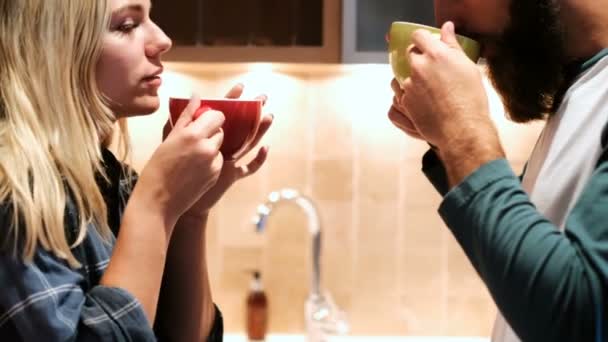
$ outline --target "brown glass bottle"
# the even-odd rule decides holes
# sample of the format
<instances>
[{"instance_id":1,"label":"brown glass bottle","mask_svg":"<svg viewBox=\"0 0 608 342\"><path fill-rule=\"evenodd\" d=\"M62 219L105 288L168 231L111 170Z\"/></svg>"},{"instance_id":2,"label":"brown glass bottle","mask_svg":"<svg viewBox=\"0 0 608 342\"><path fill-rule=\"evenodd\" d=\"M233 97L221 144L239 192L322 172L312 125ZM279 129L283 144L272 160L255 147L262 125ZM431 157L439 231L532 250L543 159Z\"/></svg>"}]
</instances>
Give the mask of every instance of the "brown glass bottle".
<instances>
[{"instance_id":1,"label":"brown glass bottle","mask_svg":"<svg viewBox=\"0 0 608 342\"><path fill-rule=\"evenodd\" d=\"M253 276L254 276L251 285L250 291L247 297L247 315L246 319L247 329L247 336L250 341L263 341L266 335L268 322L268 302L266 294L265 294L261 280L260 273L256 271Z\"/></svg>"}]
</instances>

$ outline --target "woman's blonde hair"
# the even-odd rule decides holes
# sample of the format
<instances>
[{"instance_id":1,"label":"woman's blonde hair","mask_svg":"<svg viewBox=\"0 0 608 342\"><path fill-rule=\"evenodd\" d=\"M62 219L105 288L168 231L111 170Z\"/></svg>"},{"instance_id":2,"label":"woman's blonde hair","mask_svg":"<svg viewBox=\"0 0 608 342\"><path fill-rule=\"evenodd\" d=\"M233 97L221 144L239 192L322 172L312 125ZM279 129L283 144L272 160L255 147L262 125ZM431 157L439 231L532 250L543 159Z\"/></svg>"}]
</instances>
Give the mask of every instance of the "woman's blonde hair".
<instances>
[{"instance_id":1,"label":"woman's blonde hair","mask_svg":"<svg viewBox=\"0 0 608 342\"><path fill-rule=\"evenodd\" d=\"M88 224L95 224L104 238L110 237L105 203L95 178L103 174L100 147L112 134L115 120L97 86L95 71L102 47L102 38L109 25L110 13L108 0L0 0L0 205L8 206L10 229L1 226L0 238L9 242L25 261L31 261L37 248L41 247L68 261L72 267L80 266L71 252L72 247L82 242L86 234ZM70 246L66 234L64 220L68 196L74 201L79 221L79 228L75 242Z\"/></svg>"}]
</instances>

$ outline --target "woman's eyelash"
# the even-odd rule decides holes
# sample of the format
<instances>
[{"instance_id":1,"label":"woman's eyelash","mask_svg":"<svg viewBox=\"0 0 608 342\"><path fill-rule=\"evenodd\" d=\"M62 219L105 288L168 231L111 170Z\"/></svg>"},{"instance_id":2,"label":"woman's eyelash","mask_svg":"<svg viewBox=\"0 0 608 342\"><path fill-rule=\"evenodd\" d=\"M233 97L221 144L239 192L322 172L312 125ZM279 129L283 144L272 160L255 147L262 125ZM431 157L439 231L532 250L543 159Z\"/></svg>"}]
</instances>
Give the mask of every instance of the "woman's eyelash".
<instances>
[{"instance_id":1,"label":"woman's eyelash","mask_svg":"<svg viewBox=\"0 0 608 342\"><path fill-rule=\"evenodd\" d=\"M139 26L139 23L133 20L128 20L121 24L116 27L115 30L120 32L123 33L129 33L134 29Z\"/></svg>"},{"instance_id":2,"label":"woman's eyelash","mask_svg":"<svg viewBox=\"0 0 608 342\"><path fill-rule=\"evenodd\" d=\"M128 32L132 31L136 26L137 28L137 24L132 23L130 24L123 24L118 27L118 30L122 32Z\"/></svg>"}]
</instances>

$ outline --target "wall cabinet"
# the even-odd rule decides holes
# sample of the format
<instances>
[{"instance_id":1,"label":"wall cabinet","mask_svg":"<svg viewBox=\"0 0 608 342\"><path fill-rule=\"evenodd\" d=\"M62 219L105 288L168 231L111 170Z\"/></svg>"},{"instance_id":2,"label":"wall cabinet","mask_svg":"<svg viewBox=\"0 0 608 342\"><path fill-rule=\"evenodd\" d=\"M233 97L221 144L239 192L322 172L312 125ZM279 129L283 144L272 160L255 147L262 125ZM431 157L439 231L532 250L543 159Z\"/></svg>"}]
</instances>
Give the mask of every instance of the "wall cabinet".
<instances>
[{"instance_id":1,"label":"wall cabinet","mask_svg":"<svg viewBox=\"0 0 608 342\"><path fill-rule=\"evenodd\" d=\"M174 40L174 48L165 56L165 60L188 62L294 62L317 63L340 63L340 34L341 0L152 0L153 7L151 17Z\"/></svg>"},{"instance_id":2,"label":"wall cabinet","mask_svg":"<svg viewBox=\"0 0 608 342\"><path fill-rule=\"evenodd\" d=\"M152 17L174 41L174 48L165 56L165 60L187 62L280 62L303 63L388 63L385 36L392 21L413 21L434 26L433 0L178 0L153 0Z\"/></svg>"}]
</instances>

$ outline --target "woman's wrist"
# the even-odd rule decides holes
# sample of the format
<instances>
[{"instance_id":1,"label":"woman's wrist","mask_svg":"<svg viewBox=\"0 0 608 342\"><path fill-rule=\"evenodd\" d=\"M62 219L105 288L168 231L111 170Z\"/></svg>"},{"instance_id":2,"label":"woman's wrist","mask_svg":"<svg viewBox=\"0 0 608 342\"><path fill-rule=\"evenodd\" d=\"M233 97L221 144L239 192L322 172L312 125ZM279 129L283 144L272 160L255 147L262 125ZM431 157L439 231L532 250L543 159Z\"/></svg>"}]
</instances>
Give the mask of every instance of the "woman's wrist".
<instances>
[{"instance_id":1,"label":"woman's wrist","mask_svg":"<svg viewBox=\"0 0 608 342\"><path fill-rule=\"evenodd\" d=\"M180 229L192 229L197 228L204 229L208 220L209 215L209 211L206 211L198 213L191 213L187 212L182 215L177 221L176 226L180 227Z\"/></svg>"},{"instance_id":2,"label":"woman's wrist","mask_svg":"<svg viewBox=\"0 0 608 342\"><path fill-rule=\"evenodd\" d=\"M130 212L135 215L144 215L148 217L154 217L160 221L165 229L167 236L171 235L177 222L179 217L171 207L164 201L149 191L143 191L140 189L144 188L144 184L139 181L129 199L125 213L125 215Z\"/></svg>"}]
</instances>

